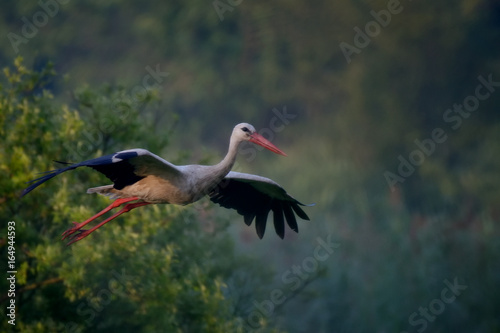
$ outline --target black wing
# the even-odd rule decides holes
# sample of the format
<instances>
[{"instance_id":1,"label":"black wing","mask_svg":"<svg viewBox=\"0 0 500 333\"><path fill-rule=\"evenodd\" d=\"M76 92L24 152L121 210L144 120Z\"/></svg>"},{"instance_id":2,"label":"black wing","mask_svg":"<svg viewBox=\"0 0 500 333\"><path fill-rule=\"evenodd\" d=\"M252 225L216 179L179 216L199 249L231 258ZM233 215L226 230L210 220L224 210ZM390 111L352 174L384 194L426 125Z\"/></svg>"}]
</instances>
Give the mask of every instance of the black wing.
<instances>
[{"instance_id":1,"label":"black wing","mask_svg":"<svg viewBox=\"0 0 500 333\"><path fill-rule=\"evenodd\" d=\"M310 205L304 205L286 193L286 191L278 184L268 178L247 174L235 172L230 172L218 186L209 194L211 201L225 208L235 209L240 214L244 216L244 222L249 226L255 218L255 223L257 235L262 238L265 232L268 214L272 210L274 217L274 225L276 232L280 238L284 238L285 228L285 220L291 229L298 233L298 227L295 214L305 220L309 220L309 216L298 206L312 206Z\"/></svg>"},{"instance_id":2,"label":"black wing","mask_svg":"<svg viewBox=\"0 0 500 333\"><path fill-rule=\"evenodd\" d=\"M44 176L38 178L31 181L31 185L22 191L21 196L24 196L43 183L64 172L75 169L82 166L90 167L102 173L114 183L114 188L119 190L140 180L149 174L164 174L165 172L176 173L180 172L174 165L166 161L144 149L131 149L89 160L78 163L72 164L66 167L46 172ZM64 162L58 162L64 164L69 164Z\"/></svg>"}]
</instances>

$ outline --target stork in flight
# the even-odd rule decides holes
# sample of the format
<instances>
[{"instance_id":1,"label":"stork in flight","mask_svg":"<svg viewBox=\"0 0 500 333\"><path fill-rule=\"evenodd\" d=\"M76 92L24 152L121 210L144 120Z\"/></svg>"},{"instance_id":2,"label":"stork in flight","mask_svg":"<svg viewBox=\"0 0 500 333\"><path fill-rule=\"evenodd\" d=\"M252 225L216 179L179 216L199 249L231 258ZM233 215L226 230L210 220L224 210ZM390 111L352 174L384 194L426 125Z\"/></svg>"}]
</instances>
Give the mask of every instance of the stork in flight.
<instances>
[{"instance_id":1,"label":"stork in flight","mask_svg":"<svg viewBox=\"0 0 500 333\"><path fill-rule=\"evenodd\" d=\"M223 207L234 209L244 217L244 222L249 226L255 218L256 233L260 239L264 236L268 213L273 210L275 231L281 239L285 236L285 219L291 229L298 232L295 214L306 221L310 219L298 205L306 206L292 197L278 184L272 180L264 177L231 171L236 159L239 145L244 141L250 141L278 154L287 155L258 133L253 126L247 123L240 123L233 128L228 151L222 162L212 166L196 165L177 166L144 149L131 149L73 164L62 162L66 167L49 171L43 176L31 181L31 185L22 192L23 197L41 184L62 173L83 166L89 167L100 172L112 181L114 185L107 185L88 189L86 193L98 193L116 200L112 204L92 217L80 223L73 222L73 226L64 232L62 236L69 239L69 245L82 239L106 223L126 212L138 207L153 204L171 204L186 205L197 201L207 194L213 202ZM90 229L81 229L87 224L111 210L125 204L127 204L119 211Z\"/></svg>"}]
</instances>

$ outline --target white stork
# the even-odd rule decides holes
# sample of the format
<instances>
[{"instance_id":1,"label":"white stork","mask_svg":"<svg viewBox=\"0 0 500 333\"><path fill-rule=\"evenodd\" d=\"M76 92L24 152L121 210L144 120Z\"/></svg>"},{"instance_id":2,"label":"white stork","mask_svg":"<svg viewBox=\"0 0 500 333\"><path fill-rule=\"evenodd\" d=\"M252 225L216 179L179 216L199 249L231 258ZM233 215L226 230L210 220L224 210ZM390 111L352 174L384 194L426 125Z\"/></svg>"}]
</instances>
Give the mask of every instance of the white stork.
<instances>
[{"instance_id":1,"label":"white stork","mask_svg":"<svg viewBox=\"0 0 500 333\"><path fill-rule=\"evenodd\" d=\"M289 195L279 184L268 178L249 174L230 171L234 164L240 143L249 141L264 147L273 152L285 156L287 155L258 133L252 125L244 123L234 126L227 154L221 162L213 166L197 165L177 166L144 149L131 149L74 164L60 162L69 166L49 171L45 175L30 182L33 183L22 192L22 197L48 180L64 172L83 166L89 167L100 172L112 181L114 185L107 185L88 189L86 193L96 193L108 196L115 200L111 205L87 220L80 223L73 222L74 226L65 231L62 239L69 237L69 245L82 239L106 223L124 213L141 206L160 203L184 205L195 202L207 194L213 202L223 207L235 209L240 214L244 216L244 222L249 226L255 218L257 237L262 238L265 232L268 213L272 210L274 214L274 224L276 232L280 238L284 237L284 219L293 231L298 232L298 227L294 213L304 220L310 219L298 205L306 206ZM90 229L82 229L85 225L111 210L126 203L122 209Z\"/></svg>"}]
</instances>

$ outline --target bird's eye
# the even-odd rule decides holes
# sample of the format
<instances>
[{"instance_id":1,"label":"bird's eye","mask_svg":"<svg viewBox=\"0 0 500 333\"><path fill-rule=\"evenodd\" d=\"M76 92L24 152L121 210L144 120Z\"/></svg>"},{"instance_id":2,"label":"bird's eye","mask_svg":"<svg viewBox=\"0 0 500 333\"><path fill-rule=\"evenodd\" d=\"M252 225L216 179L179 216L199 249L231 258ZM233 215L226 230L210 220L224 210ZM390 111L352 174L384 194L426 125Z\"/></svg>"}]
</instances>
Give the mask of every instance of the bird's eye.
<instances>
[{"instance_id":1,"label":"bird's eye","mask_svg":"<svg viewBox=\"0 0 500 333\"><path fill-rule=\"evenodd\" d=\"M243 127L242 130L243 131L248 133L249 132L251 131L246 127Z\"/></svg>"}]
</instances>

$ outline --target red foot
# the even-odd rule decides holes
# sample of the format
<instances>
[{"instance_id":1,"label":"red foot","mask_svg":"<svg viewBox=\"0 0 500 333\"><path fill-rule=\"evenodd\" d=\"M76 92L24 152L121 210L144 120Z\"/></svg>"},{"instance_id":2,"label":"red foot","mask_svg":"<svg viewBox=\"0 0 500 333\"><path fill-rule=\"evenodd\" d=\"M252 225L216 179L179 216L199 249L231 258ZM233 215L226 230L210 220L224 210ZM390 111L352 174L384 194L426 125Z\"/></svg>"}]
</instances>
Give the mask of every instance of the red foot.
<instances>
[{"instance_id":1,"label":"red foot","mask_svg":"<svg viewBox=\"0 0 500 333\"><path fill-rule=\"evenodd\" d=\"M92 228L87 230L82 230L81 228L98 217L102 215L108 211L127 202L137 200L139 199L135 197L124 199L118 199L111 205L107 208L84 222L80 223L73 222L74 225L62 234L62 239L69 237L70 241L66 245L70 245L84 238L97 229L108 222L114 219L120 215L140 206L148 205L151 203L143 202L129 203L118 212L114 214L110 217L101 222Z\"/></svg>"},{"instance_id":2,"label":"red foot","mask_svg":"<svg viewBox=\"0 0 500 333\"><path fill-rule=\"evenodd\" d=\"M72 235L73 233L77 232L76 234L69 236L69 234L64 237L70 236L69 237L70 241L66 244L68 246L88 236L92 231L93 230L79 230L77 229L71 232Z\"/></svg>"},{"instance_id":3,"label":"red foot","mask_svg":"<svg viewBox=\"0 0 500 333\"><path fill-rule=\"evenodd\" d=\"M73 226L62 233L62 240L63 240L77 231L86 224L83 223L73 222L72 221Z\"/></svg>"}]
</instances>

